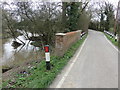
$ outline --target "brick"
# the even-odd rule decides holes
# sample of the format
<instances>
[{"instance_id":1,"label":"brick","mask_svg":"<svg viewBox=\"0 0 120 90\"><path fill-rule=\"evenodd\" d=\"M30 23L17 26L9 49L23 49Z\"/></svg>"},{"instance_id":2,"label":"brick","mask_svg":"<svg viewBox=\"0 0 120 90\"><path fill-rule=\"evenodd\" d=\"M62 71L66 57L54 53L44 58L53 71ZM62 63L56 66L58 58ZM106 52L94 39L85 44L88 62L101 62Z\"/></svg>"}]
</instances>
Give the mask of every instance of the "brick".
<instances>
[{"instance_id":1,"label":"brick","mask_svg":"<svg viewBox=\"0 0 120 90\"><path fill-rule=\"evenodd\" d=\"M72 45L77 42L80 38L81 32L81 30L77 30L77 31L65 33L57 33L56 35L55 48L55 52L56 56L63 56L64 54L71 46Z\"/></svg>"}]
</instances>

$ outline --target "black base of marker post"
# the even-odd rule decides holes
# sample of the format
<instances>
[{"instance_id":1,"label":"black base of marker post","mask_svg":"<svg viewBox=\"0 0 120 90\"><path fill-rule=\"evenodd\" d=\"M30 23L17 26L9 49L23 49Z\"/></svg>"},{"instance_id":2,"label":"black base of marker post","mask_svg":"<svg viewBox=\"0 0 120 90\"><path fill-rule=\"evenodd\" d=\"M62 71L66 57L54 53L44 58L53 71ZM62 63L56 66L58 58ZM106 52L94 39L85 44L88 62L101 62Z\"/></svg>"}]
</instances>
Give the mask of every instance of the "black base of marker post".
<instances>
[{"instance_id":1,"label":"black base of marker post","mask_svg":"<svg viewBox=\"0 0 120 90\"><path fill-rule=\"evenodd\" d=\"M115 43L117 40L117 34L115 37Z\"/></svg>"},{"instance_id":2,"label":"black base of marker post","mask_svg":"<svg viewBox=\"0 0 120 90\"><path fill-rule=\"evenodd\" d=\"M44 49L45 51L46 63L46 69L49 70L51 69L50 62L50 56L49 49L49 45L45 45Z\"/></svg>"},{"instance_id":3,"label":"black base of marker post","mask_svg":"<svg viewBox=\"0 0 120 90\"><path fill-rule=\"evenodd\" d=\"M51 68L50 62L46 62L46 70L50 70Z\"/></svg>"}]
</instances>

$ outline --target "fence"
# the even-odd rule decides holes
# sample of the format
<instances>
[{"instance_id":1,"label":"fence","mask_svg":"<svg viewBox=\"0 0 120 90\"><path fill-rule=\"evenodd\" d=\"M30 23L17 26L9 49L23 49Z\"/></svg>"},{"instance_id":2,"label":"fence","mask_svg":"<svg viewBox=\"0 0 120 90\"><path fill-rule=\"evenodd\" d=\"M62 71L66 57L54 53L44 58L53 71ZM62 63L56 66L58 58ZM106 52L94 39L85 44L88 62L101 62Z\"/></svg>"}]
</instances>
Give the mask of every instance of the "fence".
<instances>
[{"instance_id":1,"label":"fence","mask_svg":"<svg viewBox=\"0 0 120 90\"><path fill-rule=\"evenodd\" d=\"M109 31L104 30L104 33L108 34L108 35L112 37L110 38L115 38L118 42L119 38L117 33L116 36L112 33L108 32Z\"/></svg>"}]
</instances>

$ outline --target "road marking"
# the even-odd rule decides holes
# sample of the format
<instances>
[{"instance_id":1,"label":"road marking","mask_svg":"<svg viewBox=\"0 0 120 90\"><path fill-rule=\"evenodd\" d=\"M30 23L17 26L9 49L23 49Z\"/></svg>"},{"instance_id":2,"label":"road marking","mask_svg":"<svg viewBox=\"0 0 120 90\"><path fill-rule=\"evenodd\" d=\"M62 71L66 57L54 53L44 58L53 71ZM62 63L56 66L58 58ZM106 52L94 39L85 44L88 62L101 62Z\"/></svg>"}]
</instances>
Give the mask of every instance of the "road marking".
<instances>
[{"instance_id":1,"label":"road marking","mask_svg":"<svg viewBox=\"0 0 120 90\"><path fill-rule=\"evenodd\" d=\"M56 87L57 88L61 88L62 85L65 79L68 75L74 64L78 58L78 57L80 54L82 50L84 45L85 45L86 40L87 42L88 35L87 37L80 48L80 49L74 60L72 62L67 71L59 82Z\"/></svg>"},{"instance_id":2,"label":"road marking","mask_svg":"<svg viewBox=\"0 0 120 90\"><path fill-rule=\"evenodd\" d=\"M120 51L117 49L119 48L117 48L107 39L105 35L104 36L105 38L109 43L116 51L120 53Z\"/></svg>"}]
</instances>

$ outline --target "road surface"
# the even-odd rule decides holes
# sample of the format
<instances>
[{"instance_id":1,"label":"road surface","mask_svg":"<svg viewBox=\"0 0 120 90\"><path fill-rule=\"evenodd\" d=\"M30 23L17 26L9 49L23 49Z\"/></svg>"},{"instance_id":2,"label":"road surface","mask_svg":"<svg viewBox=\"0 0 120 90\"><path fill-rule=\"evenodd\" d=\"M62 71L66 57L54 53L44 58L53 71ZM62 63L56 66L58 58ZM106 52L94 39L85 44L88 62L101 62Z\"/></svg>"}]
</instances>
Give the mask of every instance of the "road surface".
<instances>
[{"instance_id":1,"label":"road surface","mask_svg":"<svg viewBox=\"0 0 120 90\"><path fill-rule=\"evenodd\" d=\"M57 77L54 81L52 85L50 85L50 88L118 88L118 52L116 48L106 39L103 33L95 31L89 30L87 39L85 41L83 44L77 51L73 58L68 63L68 64Z\"/></svg>"}]
</instances>

